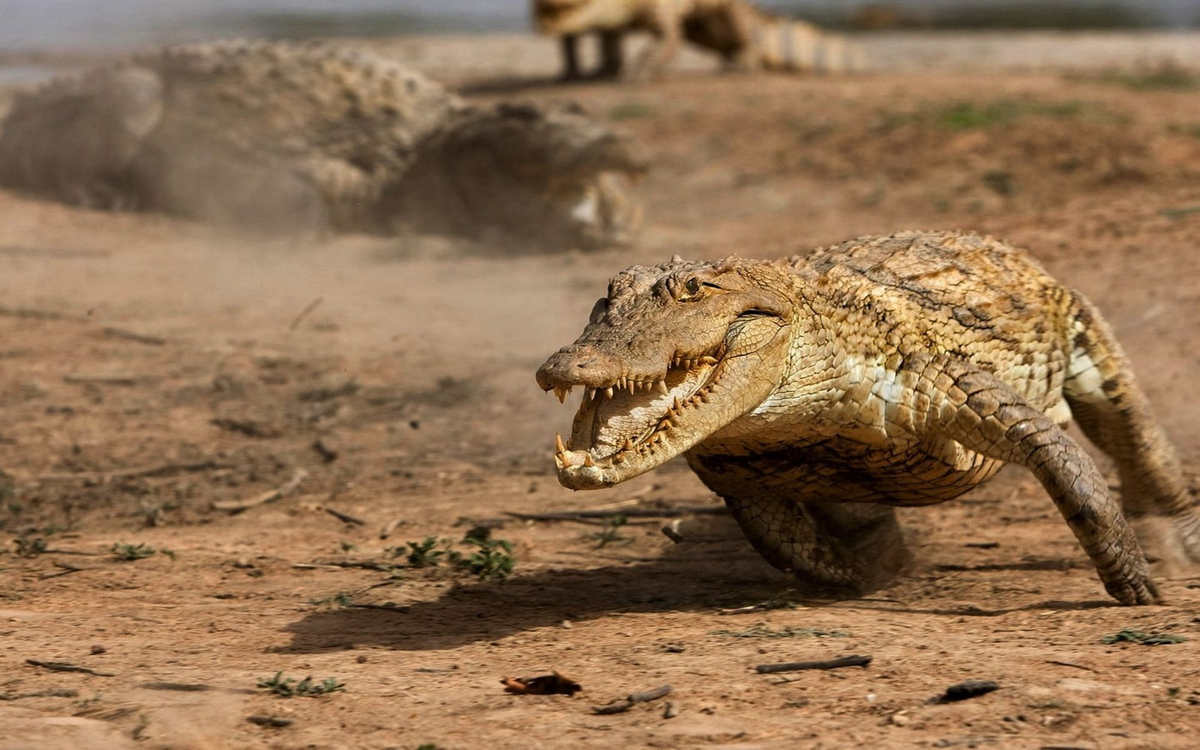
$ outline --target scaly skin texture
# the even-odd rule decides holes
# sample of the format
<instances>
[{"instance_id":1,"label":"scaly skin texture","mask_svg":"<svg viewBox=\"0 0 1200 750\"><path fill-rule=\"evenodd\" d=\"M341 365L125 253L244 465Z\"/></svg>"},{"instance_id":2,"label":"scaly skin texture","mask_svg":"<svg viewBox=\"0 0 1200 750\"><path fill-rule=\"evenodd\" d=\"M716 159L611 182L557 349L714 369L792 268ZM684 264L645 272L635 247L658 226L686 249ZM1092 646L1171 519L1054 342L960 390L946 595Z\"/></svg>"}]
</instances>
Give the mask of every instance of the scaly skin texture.
<instances>
[{"instance_id":1,"label":"scaly skin texture","mask_svg":"<svg viewBox=\"0 0 1200 750\"><path fill-rule=\"evenodd\" d=\"M617 77L623 71L622 38L630 32L647 32L657 40L634 66L631 77L640 78L658 74L676 57L684 39L721 56L729 66L743 70L840 71L863 67L862 52L839 36L824 33L811 24L772 15L743 0L533 0L534 26L542 33L562 38L565 79L583 77L578 58L579 37L595 33L601 41L601 64L596 77Z\"/></svg>"},{"instance_id":2,"label":"scaly skin texture","mask_svg":"<svg viewBox=\"0 0 1200 750\"><path fill-rule=\"evenodd\" d=\"M506 105L474 108L422 75L381 58L328 45L231 41L173 47L52 84L17 99L0 132L0 183L76 204L105 208L146 208L227 224L271 230L347 230L385 233L430 231L550 246L598 246L623 241L636 224L637 211L622 191L620 177L642 171L646 159L637 145L571 106Z\"/></svg>"},{"instance_id":3,"label":"scaly skin texture","mask_svg":"<svg viewBox=\"0 0 1200 750\"><path fill-rule=\"evenodd\" d=\"M1036 476L1093 562L1108 592L1123 604L1150 604L1159 599L1142 550L1125 516L1157 516L1169 519L1173 548L1191 562L1200 562L1200 525L1173 449L1154 419L1120 346L1087 299L1054 281L1026 253L991 239L968 234L910 233L856 240L785 261L725 260L630 268L613 279L580 339L551 357L536 374L540 386L563 397L576 385L586 390L569 442L557 445L559 480L573 490L607 487L643 473L682 453L703 482L725 500L751 542L769 562L832 594L861 592L883 584L899 570L906 556L892 506L918 506L952 500L989 479L1006 462L1026 467ZM1114 459L1122 481L1124 513L1091 458L1063 429L1073 416L1093 441Z\"/></svg>"}]
</instances>

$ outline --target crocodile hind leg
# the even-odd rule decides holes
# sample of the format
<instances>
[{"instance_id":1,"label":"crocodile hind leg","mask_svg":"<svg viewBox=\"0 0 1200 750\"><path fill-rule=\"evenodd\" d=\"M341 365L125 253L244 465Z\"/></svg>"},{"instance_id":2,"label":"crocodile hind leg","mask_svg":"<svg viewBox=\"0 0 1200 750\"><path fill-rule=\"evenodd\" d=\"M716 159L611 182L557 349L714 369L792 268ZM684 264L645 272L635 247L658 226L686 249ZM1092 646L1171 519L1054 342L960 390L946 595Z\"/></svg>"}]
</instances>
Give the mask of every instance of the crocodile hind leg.
<instances>
[{"instance_id":1,"label":"crocodile hind leg","mask_svg":"<svg viewBox=\"0 0 1200 750\"><path fill-rule=\"evenodd\" d=\"M922 366L917 390L931 403L927 426L930 435L954 441L980 455L1027 467L1042 484L1093 563L1110 596L1125 604L1151 604L1159 602L1158 591L1150 578L1146 558L1117 501L1112 496L1103 477L1088 454L1062 428L992 373L980 370L961 360L940 358Z\"/></svg>"},{"instance_id":2,"label":"crocodile hind leg","mask_svg":"<svg viewBox=\"0 0 1200 750\"><path fill-rule=\"evenodd\" d=\"M742 530L757 551L776 568L790 573L822 594L837 596L852 596L880 587L897 574L907 558L899 526L892 507L870 503L821 503L797 502L785 497L764 495L750 499L727 497L726 502Z\"/></svg>"},{"instance_id":3,"label":"crocodile hind leg","mask_svg":"<svg viewBox=\"0 0 1200 750\"><path fill-rule=\"evenodd\" d=\"M1174 449L1153 415L1148 401L1134 378L1128 361L1113 334L1092 305L1076 294L1071 308L1072 346L1064 387L1064 395L1074 417L1087 437L1114 460L1120 477L1122 501L1126 515L1132 518L1159 516L1169 520L1179 546L1190 561L1200 562L1200 515L1193 504Z\"/></svg>"}]
</instances>

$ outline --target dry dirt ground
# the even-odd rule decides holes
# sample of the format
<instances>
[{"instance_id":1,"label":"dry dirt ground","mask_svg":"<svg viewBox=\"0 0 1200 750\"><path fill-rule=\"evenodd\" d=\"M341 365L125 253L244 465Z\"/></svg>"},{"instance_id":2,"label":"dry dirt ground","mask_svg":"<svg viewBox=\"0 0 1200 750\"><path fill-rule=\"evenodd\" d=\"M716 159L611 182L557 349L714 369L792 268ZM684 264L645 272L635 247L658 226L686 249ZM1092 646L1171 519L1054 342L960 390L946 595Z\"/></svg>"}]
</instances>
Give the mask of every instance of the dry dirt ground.
<instances>
[{"instance_id":1,"label":"dry dirt ground","mask_svg":"<svg viewBox=\"0 0 1200 750\"><path fill-rule=\"evenodd\" d=\"M654 171L638 187L648 226L634 247L601 253L503 257L442 242L351 237L297 240L234 236L159 216L98 214L0 192L0 415L0 748L822 747L1195 748L1200 730L1200 581L1195 571L1162 571L1169 605L1131 609L1113 605L1045 494L1028 474L1012 470L960 502L902 513L915 561L893 585L861 601L813 602L760 560L721 514L684 517L680 544L659 533L666 519L629 516L626 526L520 521L504 514L596 509L621 512L719 505L679 463L605 493L573 494L556 485L551 457L554 430L568 426L571 410L540 393L531 374L546 355L575 336L609 275L627 265L671 256L782 256L855 235L911 228L974 228L1028 246L1056 275L1089 294L1109 316L1193 477L1200 466L1200 254L1200 93L1184 74L1158 79L948 71L820 79L683 73L650 85L523 86L456 80L479 97L573 98L640 135L655 151ZM501 582L456 569L447 554L414 568L403 545L433 537L466 556L464 536L481 523L512 546L513 576ZM506 695L500 678L539 675L559 670L584 686L576 697ZM760 676L755 664L869 654L869 667ZM279 697L257 683L276 674L342 682L345 690L317 697ZM595 715L591 707L667 683L672 694L617 715ZM999 690L961 703L930 703L951 683L993 679ZM1125 629L1185 638L1167 645L1104 644L1102 638ZM26 661L70 663L92 673L54 671ZM235 513L277 487L292 491Z\"/></svg>"}]
</instances>

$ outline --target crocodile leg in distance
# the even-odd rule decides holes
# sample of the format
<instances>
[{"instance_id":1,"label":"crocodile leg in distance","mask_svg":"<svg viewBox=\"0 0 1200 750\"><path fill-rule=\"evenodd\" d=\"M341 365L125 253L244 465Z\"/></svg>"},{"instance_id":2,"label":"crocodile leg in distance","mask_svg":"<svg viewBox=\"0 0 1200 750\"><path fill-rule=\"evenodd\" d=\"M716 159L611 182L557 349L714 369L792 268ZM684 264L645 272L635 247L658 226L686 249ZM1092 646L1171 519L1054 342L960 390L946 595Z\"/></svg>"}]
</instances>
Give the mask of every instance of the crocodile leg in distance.
<instances>
[{"instance_id":1,"label":"crocodile leg in distance","mask_svg":"<svg viewBox=\"0 0 1200 750\"><path fill-rule=\"evenodd\" d=\"M1058 424L1030 405L1009 386L994 375L957 360L939 360L930 365L923 378L944 394L942 402L934 404L931 428L938 434L986 456L1021 465L1031 470L1049 494L1097 570L1109 594L1122 603L1130 605L1159 603L1159 594L1149 575L1147 560L1117 501L1111 496L1105 480L1090 457Z\"/></svg>"},{"instance_id":2,"label":"crocodile leg in distance","mask_svg":"<svg viewBox=\"0 0 1200 750\"><path fill-rule=\"evenodd\" d=\"M1072 349L1064 384L1064 395L1076 420L1088 438L1113 459L1119 472L1123 507L1130 518L1153 515L1168 518L1185 555L1193 562L1200 562L1200 514L1194 506L1175 451L1153 415L1148 401L1133 376L1129 362L1109 328L1089 302L1076 293L1072 299L1071 318Z\"/></svg>"}]
</instances>

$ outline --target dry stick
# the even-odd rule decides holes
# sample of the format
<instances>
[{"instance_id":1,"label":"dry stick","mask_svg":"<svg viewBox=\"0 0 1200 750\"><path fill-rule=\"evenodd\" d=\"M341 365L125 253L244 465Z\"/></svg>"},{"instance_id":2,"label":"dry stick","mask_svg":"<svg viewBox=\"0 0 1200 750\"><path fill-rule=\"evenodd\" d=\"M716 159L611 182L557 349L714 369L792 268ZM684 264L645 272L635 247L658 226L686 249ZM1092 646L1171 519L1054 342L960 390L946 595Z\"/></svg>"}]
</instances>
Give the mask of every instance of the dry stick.
<instances>
[{"instance_id":1,"label":"dry stick","mask_svg":"<svg viewBox=\"0 0 1200 750\"><path fill-rule=\"evenodd\" d=\"M794 671L809 670L829 670L847 667L866 667L873 661L871 656L854 655L830 660L783 663L765 664L756 666L756 672L760 674L769 674Z\"/></svg>"},{"instance_id":2,"label":"dry stick","mask_svg":"<svg viewBox=\"0 0 1200 750\"><path fill-rule=\"evenodd\" d=\"M0 694L0 701L12 701L29 698L48 697L54 697L73 698L78 697L78 691L71 689L50 689L38 691L16 694Z\"/></svg>"},{"instance_id":3,"label":"dry stick","mask_svg":"<svg viewBox=\"0 0 1200 750\"><path fill-rule=\"evenodd\" d=\"M83 568L60 562L55 562L54 565L62 570L56 573L47 573L39 577L40 580L47 580L75 573L95 569L93 568Z\"/></svg>"},{"instance_id":4,"label":"dry stick","mask_svg":"<svg viewBox=\"0 0 1200 750\"><path fill-rule=\"evenodd\" d=\"M353 516L341 512L331 508L325 508L326 512L341 521L345 523L356 525L365 525L365 521Z\"/></svg>"},{"instance_id":5,"label":"dry stick","mask_svg":"<svg viewBox=\"0 0 1200 750\"><path fill-rule=\"evenodd\" d=\"M291 567L298 569L354 568L374 570L385 572L393 572L396 568L405 567L401 565L393 565L376 561L331 561L333 562L313 563L293 563Z\"/></svg>"},{"instance_id":6,"label":"dry stick","mask_svg":"<svg viewBox=\"0 0 1200 750\"><path fill-rule=\"evenodd\" d=\"M405 613L410 612L412 608L410 606L390 604L353 603L352 603L346 607L351 608L388 611L392 612Z\"/></svg>"},{"instance_id":7,"label":"dry stick","mask_svg":"<svg viewBox=\"0 0 1200 750\"><path fill-rule=\"evenodd\" d=\"M218 691L222 692L244 694L254 694L258 692L252 689L219 687L196 683L156 682L145 682L138 686L144 689L164 691L199 692Z\"/></svg>"},{"instance_id":8,"label":"dry stick","mask_svg":"<svg viewBox=\"0 0 1200 750\"><path fill-rule=\"evenodd\" d=\"M156 336L138 333L124 329L113 327L106 327L102 329L104 334L144 344L155 346L161 346L167 343L166 339Z\"/></svg>"},{"instance_id":9,"label":"dry stick","mask_svg":"<svg viewBox=\"0 0 1200 750\"><path fill-rule=\"evenodd\" d=\"M304 480L308 476L308 472L301 468L297 468L291 479L283 485L255 497L244 500L230 501L217 501L212 504L213 509L237 513L278 500L295 490Z\"/></svg>"},{"instance_id":10,"label":"dry stick","mask_svg":"<svg viewBox=\"0 0 1200 750\"><path fill-rule=\"evenodd\" d=\"M406 522L404 519L395 519L387 524L381 531L379 537L381 539L387 539L395 531L397 527Z\"/></svg>"},{"instance_id":11,"label":"dry stick","mask_svg":"<svg viewBox=\"0 0 1200 750\"><path fill-rule=\"evenodd\" d=\"M216 468L222 468L221 464L210 458L191 462L171 462L127 469L97 472L55 473L39 475L37 479L42 481L97 480L123 479L148 477L180 472L188 472L199 471Z\"/></svg>"},{"instance_id":12,"label":"dry stick","mask_svg":"<svg viewBox=\"0 0 1200 750\"><path fill-rule=\"evenodd\" d=\"M705 505L707 506L685 506L662 509L654 509L636 508L624 510L589 510L536 513L504 512L504 515L522 520L541 521L578 521L582 519L604 519L619 515L628 518L666 518L690 515L716 515L729 513L727 506Z\"/></svg>"},{"instance_id":13,"label":"dry stick","mask_svg":"<svg viewBox=\"0 0 1200 750\"><path fill-rule=\"evenodd\" d=\"M664 697L672 692L672 687L667 684L654 689L630 694L624 699L615 701L604 706L596 706L592 708L593 713L600 715L610 715L626 712L636 704L651 701Z\"/></svg>"},{"instance_id":14,"label":"dry stick","mask_svg":"<svg viewBox=\"0 0 1200 750\"><path fill-rule=\"evenodd\" d=\"M109 677L115 676L115 674L99 672L90 668L73 665L68 663L58 662L48 662L31 659L26 659L27 664L44 668L52 671L63 672L83 673L96 676Z\"/></svg>"},{"instance_id":15,"label":"dry stick","mask_svg":"<svg viewBox=\"0 0 1200 750\"><path fill-rule=\"evenodd\" d=\"M302 323L304 319L320 305L323 301L323 297L318 297L302 310L291 323L288 330L293 332Z\"/></svg>"},{"instance_id":16,"label":"dry stick","mask_svg":"<svg viewBox=\"0 0 1200 750\"><path fill-rule=\"evenodd\" d=\"M63 377L64 382L75 384L86 384L109 385L132 386L136 385L143 381L142 377L134 375L102 375L68 374Z\"/></svg>"}]
</instances>

